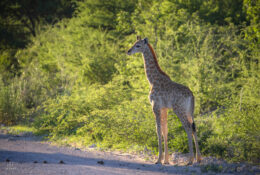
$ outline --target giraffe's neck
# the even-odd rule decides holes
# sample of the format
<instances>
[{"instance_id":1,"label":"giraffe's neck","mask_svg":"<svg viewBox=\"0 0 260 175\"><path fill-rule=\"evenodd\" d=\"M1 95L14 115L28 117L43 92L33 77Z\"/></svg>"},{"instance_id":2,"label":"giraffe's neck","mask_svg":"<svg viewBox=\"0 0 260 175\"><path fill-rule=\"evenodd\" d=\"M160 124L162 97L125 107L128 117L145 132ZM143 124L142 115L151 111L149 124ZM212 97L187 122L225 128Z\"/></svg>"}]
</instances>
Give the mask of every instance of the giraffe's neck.
<instances>
[{"instance_id":1,"label":"giraffe's neck","mask_svg":"<svg viewBox=\"0 0 260 175\"><path fill-rule=\"evenodd\" d=\"M144 62L144 66L147 78L149 82L152 86L157 83L160 83L160 81L167 79L167 80L170 79L168 75L162 71L157 61L156 56L151 45L148 44L144 52L143 53Z\"/></svg>"}]
</instances>

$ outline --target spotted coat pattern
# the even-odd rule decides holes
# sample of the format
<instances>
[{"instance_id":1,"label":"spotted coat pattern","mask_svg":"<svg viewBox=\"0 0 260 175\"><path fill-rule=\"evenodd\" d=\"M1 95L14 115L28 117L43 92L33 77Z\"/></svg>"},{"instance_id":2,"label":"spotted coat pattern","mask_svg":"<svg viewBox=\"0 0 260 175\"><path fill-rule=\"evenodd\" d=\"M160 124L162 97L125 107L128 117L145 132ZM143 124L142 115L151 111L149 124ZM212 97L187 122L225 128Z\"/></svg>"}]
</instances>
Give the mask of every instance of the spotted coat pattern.
<instances>
[{"instance_id":1,"label":"spotted coat pattern","mask_svg":"<svg viewBox=\"0 0 260 175\"><path fill-rule=\"evenodd\" d=\"M192 137L193 136L195 144L196 150L196 158L199 162L201 159L197 138L195 125L193 117L194 107L194 97L192 91L187 87L183 85L177 83L171 80L167 74L162 71L159 65L155 54L153 49L149 43L147 38L142 40L139 36L136 42L128 51L128 55L140 52L143 54L145 72L151 88L150 90L149 99L152 106L153 112L155 116L158 140L159 155L158 159L156 163L161 163L163 157L162 150L162 135L164 139L164 150L165 154L164 159L164 163L167 164L169 163L168 153L167 138L168 133L167 122L167 110L172 108L180 120L187 134L188 138L189 147L190 155L190 163L192 163L194 159Z\"/></svg>"}]
</instances>

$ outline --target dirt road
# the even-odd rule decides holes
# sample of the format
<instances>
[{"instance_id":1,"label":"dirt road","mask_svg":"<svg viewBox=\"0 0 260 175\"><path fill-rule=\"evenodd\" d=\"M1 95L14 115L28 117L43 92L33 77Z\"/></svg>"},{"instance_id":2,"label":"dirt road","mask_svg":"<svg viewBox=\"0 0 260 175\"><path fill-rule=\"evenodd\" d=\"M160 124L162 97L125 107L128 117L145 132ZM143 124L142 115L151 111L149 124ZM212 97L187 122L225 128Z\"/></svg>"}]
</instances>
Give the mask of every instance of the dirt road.
<instances>
[{"instance_id":1,"label":"dirt road","mask_svg":"<svg viewBox=\"0 0 260 175\"><path fill-rule=\"evenodd\" d=\"M40 141L39 137L36 137L32 135L11 135L0 133L0 175L82 175L151 175L162 175L171 174L175 175L180 174L240 174L260 174L260 170L259 166L249 166L246 164L230 164L221 162L217 164L218 160L215 160L209 164L193 166L160 165L156 165L152 162L146 161L135 155L126 154L122 154L114 152L106 152L95 150L81 150L76 148L66 147L58 147L50 145L46 142Z\"/></svg>"},{"instance_id":2,"label":"dirt road","mask_svg":"<svg viewBox=\"0 0 260 175\"><path fill-rule=\"evenodd\" d=\"M82 175L80 174L89 175L128 175L132 174L149 175L182 174L195 174L200 173L200 169L193 167L181 167L170 165L156 165L151 162L149 162L142 160L130 155L122 155L110 152L94 151L89 151L72 148L52 146L46 143L41 142L37 137L31 136L15 136L4 134L0 134L0 175L51 175L57 174L68 175Z\"/></svg>"}]
</instances>

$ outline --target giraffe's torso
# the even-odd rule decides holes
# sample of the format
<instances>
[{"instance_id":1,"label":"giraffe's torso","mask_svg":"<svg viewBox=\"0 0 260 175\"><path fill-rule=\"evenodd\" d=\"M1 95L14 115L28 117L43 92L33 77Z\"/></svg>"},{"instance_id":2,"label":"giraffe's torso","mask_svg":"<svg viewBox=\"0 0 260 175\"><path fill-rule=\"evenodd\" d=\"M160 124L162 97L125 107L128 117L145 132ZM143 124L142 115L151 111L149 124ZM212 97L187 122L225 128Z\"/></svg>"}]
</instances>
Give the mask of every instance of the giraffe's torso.
<instances>
[{"instance_id":1,"label":"giraffe's torso","mask_svg":"<svg viewBox=\"0 0 260 175\"><path fill-rule=\"evenodd\" d=\"M189 89L189 88L180 84L174 82L169 79L167 80L161 81L158 83L151 85L151 88L149 96L150 103L158 105L159 108L172 108L175 110L181 106L184 106L191 105L190 102L191 98L194 98L192 93Z\"/></svg>"}]
</instances>

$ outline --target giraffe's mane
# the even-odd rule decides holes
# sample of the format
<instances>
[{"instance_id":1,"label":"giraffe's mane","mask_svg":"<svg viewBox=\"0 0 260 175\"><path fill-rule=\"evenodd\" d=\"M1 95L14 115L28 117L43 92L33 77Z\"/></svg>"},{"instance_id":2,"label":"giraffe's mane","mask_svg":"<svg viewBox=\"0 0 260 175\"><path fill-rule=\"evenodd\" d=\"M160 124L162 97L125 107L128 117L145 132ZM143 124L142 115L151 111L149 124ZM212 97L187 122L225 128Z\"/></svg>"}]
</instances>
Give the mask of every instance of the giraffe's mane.
<instances>
[{"instance_id":1,"label":"giraffe's mane","mask_svg":"<svg viewBox=\"0 0 260 175\"><path fill-rule=\"evenodd\" d=\"M158 63L158 62L155 52L151 45L148 43L148 46L153 56L155 63L156 66L160 73L168 77L169 78L170 78L164 71L163 72Z\"/></svg>"}]
</instances>

